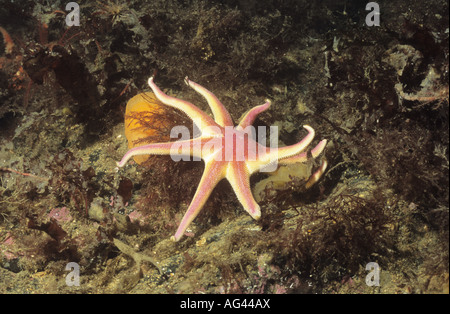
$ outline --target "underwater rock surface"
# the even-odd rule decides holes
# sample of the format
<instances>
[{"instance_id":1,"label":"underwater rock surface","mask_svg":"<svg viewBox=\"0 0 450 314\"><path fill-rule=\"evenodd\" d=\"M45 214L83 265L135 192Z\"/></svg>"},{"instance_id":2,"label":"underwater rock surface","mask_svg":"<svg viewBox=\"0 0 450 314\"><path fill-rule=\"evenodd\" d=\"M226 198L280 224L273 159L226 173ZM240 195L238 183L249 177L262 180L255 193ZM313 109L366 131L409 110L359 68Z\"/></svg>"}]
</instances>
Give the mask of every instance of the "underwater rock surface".
<instances>
[{"instance_id":1,"label":"underwater rock surface","mask_svg":"<svg viewBox=\"0 0 450 314\"><path fill-rule=\"evenodd\" d=\"M0 293L449 293L449 180L448 58L449 36L448 1L429 0L414 3L392 2L381 4L380 26L367 26L365 3L358 1L136 1L90 1L80 5L80 26L66 27L66 1L27 1L5 3L0 9ZM148 162L130 163L118 172L115 165L128 148L123 126L127 101L148 89L147 79L154 74L167 94L188 100L209 113L206 101L182 83L185 76L208 88L223 102L236 122L248 110L270 98L273 106L256 119L254 126L279 126L279 146L295 144L304 136L302 125L312 125L318 139L329 139L325 154L329 167L320 181L309 189L303 188L310 169L279 169L278 176L255 174L250 181L263 215L257 222L244 212L229 185L221 181L180 243L170 241L194 193L203 171L203 162L174 162L167 156L153 157ZM368 263L377 263L381 270L379 286L366 284ZM190 121L178 111L163 113L168 122L188 127L194 135ZM68 263L77 263L80 273L80 285L67 285ZM169 136L160 129L157 136Z\"/></svg>"}]
</instances>

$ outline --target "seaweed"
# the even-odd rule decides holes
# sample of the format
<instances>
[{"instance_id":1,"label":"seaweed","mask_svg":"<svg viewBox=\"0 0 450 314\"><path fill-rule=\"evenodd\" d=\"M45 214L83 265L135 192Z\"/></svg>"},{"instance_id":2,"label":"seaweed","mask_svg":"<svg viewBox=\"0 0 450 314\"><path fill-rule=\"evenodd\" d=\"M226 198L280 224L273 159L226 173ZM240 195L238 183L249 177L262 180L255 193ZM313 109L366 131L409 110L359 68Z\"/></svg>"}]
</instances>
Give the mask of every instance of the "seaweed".
<instances>
[{"instance_id":1,"label":"seaweed","mask_svg":"<svg viewBox=\"0 0 450 314\"><path fill-rule=\"evenodd\" d=\"M93 199L95 194L99 189L98 183L92 180L95 176L95 172L93 168L89 167L85 170L81 170L81 161L74 157L73 153L69 150L65 149L54 156L53 160L48 167L52 171L52 175L49 181L49 185L56 196L60 203L72 203L73 205L81 215L87 216L89 207Z\"/></svg>"},{"instance_id":2,"label":"seaweed","mask_svg":"<svg viewBox=\"0 0 450 314\"><path fill-rule=\"evenodd\" d=\"M390 228L396 224L395 203L387 206L387 199L377 190L372 198L363 198L350 194L343 193L330 198L322 205L315 204L307 206L302 210L302 214L296 219L296 227L294 231L286 233L278 240L274 240L281 249L277 253L273 263L280 266L282 270L282 277L288 277L299 273L302 280L314 281L314 289L321 289L328 281L339 280L346 274L355 274L361 266L371 261L386 262L395 246L392 240L395 233L395 228Z\"/></svg>"}]
</instances>

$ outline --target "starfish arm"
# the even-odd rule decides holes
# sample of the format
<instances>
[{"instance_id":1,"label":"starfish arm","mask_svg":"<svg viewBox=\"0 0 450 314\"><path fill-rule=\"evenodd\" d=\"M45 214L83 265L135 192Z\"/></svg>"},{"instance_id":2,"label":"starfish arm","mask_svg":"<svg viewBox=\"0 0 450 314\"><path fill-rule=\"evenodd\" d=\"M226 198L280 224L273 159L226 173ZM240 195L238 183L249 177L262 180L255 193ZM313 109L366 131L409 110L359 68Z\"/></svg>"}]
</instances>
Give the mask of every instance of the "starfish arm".
<instances>
[{"instance_id":1,"label":"starfish arm","mask_svg":"<svg viewBox=\"0 0 450 314\"><path fill-rule=\"evenodd\" d=\"M193 199L180 224L175 234L172 238L173 241L178 241L182 236L190 224L196 217L203 207L206 201L217 184L224 176L225 168L223 163L217 162L211 162L205 164L205 168L201 179Z\"/></svg>"},{"instance_id":2,"label":"starfish arm","mask_svg":"<svg viewBox=\"0 0 450 314\"><path fill-rule=\"evenodd\" d=\"M270 148L266 147L265 151L260 153L257 161L249 163L247 163L247 167L250 174L263 169L267 169L263 171L271 172L275 170L275 167L271 167L282 161L282 160L296 155L301 154L312 141L315 135L314 129L308 125L304 125L304 128L309 132L306 137L296 144L279 148ZM272 169L274 170L267 170Z\"/></svg>"},{"instance_id":3,"label":"starfish arm","mask_svg":"<svg viewBox=\"0 0 450 314\"><path fill-rule=\"evenodd\" d=\"M247 169L245 162L237 162L236 163L232 163L228 166L226 178L230 183L238 199L242 205L245 210L251 215L251 217L257 220L261 217L260 207L255 200L251 191L250 184L250 175Z\"/></svg>"},{"instance_id":4,"label":"starfish arm","mask_svg":"<svg viewBox=\"0 0 450 314\"><path fill-rule=\"evenodd\" d=\"M203 126L204 127L213 125L217 125L212 118L200 109L191 103L168 95L161 91L159 87L157 87L153 80L153 77L149 77L148 83L150 87L158 99L164 104L171 107L178 109L182 111L192 120L197 124L201 131Z\"/></svg>"},{"instance_id":5,"label":"starfish arm","mask_svg":"<svg viewBox=\"0 0 450 314\"><path fill-rule=\"evenodd\" d=\"M187 76L185 79L185 83L192 88L198 93L202 95L207 101L212 111L214 118L215 122L222 126L233 126L233 122L231 117L229 113L223 105L214 94L202 86L190 80Z\"/></svg>"},{"instance_id":6,"label":"starfish arm","mask_svg":"<svg viewBox=\"0 0 450 314\"><path fill-rule=\"evenodd\" d=\"M262 105L254 107L245 114L245 115L242 119L239 124L236 128L239 130L242 130L251 125L259 114L263 112L269 108L271 104L270 100L266 100L266 103Z\"/></svg>"},{"instance_id":7,"label":"starfish arm","mask_svg":"<svg viewBox=\"0 0 450 314\"><path fill-rule=\"evenodd\" d=\"M267 154L270 160L276 160L278 161L298 154L305 150L312 141L315 135L315 132L313 128L307 125L302 126L309 132L301 141L296 144L279 148L274 150L269 150L268 154Z\"/></svg>"},{"instance_id":8,"label":"starfish arm","mask_svg":"<svg viewBox=\"0 0 450 314\"><path fill-rule=\"evenodd\" d=\"M204 139L202 138L196 138L187 140L170 142L158 143L153 143L146 145L141 146L130 149L117 164L118 167L122 167L126 164L128 160L134 156L139 155L160 155L183 156L188 155L198 157L200 158L202 153L201 150L201 146Z\"/></svg>"},{"instance_id":9,"label":"starfish arm","mask_svg":"<svg viewBox=\"0 0 450 314\"><path fill-rule=\"evenodd\" d=\"M279 164L285 165L304 162L308 160L308 156L307 152L301 152L301 153L294 155L290 157L279 160ZM327 143L327 141L326 140L322 140L311 150L311 154L312 158L316 158L321 154L325 147Z\"/></svg>"},{"instance_id":10,"label":"starfish arm","mask_svg":"<svg viewBox=\"0 0 450 314\"><path fill-rule=\"evenodd\" d=\"M308 180L305 186L307 190L309 188L319 180L325 171L327 167L327 161L328 160L324 159L321 164L319 168L317 169L315 173L311 175L311 176Z\"/></svg>"}]
</instances>

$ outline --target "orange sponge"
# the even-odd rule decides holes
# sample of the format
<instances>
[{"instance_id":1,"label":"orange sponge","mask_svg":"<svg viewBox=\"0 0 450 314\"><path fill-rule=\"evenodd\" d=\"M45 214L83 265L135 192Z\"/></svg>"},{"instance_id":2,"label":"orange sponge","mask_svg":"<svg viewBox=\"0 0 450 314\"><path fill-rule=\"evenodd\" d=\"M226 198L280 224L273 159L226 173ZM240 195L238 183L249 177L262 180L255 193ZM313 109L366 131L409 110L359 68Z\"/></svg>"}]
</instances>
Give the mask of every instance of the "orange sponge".
<instances>
[{"instance_id":1,"label":"orange sponge","mask_svg":"<svg viewBox=\"0 0 450 314\"><path fill-rule=\"evenodd\" d=\"M151 143L164 141L164 136L161 135L165 129L170 122L164 119L164 105L158 100L152 92L147 92L145 93L140 93L129 100L126 107L125 120L125 135L128 141L128 148L130 149L134 147L145 145ZM150 155L141 155L133 157L136 163L141 164L146 161L147 161Z\"/></svg>"}]
</instances>

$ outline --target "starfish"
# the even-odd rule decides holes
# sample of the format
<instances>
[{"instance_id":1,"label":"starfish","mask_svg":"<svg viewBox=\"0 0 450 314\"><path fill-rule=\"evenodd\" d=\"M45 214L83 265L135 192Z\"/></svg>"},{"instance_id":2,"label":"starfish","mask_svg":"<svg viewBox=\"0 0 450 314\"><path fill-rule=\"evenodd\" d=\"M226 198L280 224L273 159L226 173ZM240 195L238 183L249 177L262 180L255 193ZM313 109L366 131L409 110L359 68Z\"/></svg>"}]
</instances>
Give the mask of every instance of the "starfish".
<instances>
[{"instance_id":1,"label":"starfish","mask_svg":"<svg viewBox=\"0 0 450 314\"><path fill-rule=\"evenodd\" d=\"M205 166L203 174L194 196L175 234L170 238L178 242L190 224L200 212L216 185L223 179L227 179L244 209L256 220L261 217L260 207L253 197L250 186L250 176L257 171L276 170L277 164L288 164L304 162L311 158L315 158L322 152L326 145L326 140L322 140L311 150L309 155L305 150L312 141L315 135L314 129L307 125L302 126L309 132L301 141L293 145L282 147L268 147L256 141L251 125L259 114L267 110L272 103L268 100L262 105L254 107L244 115L239 124L235 128L230 114L214 94L202 86L185 77L185 83L205 98L213 114L214 119L203 111L191 103L165 94L154 82L154 78L150 76L148 83L157 98L164 104L182 111L190 118L202 133L197 137L173 142L153 143L133 148L128 151L117 165L122 168L131 157L138 155L171 155L173 160L175 156L191 156L198 160L203 159ZM317 181L325 171L327 164L325 159L318 169L309 179L306 185L308 187Z\"/></svg>"}]
</instances>

